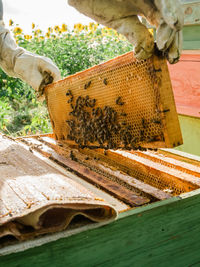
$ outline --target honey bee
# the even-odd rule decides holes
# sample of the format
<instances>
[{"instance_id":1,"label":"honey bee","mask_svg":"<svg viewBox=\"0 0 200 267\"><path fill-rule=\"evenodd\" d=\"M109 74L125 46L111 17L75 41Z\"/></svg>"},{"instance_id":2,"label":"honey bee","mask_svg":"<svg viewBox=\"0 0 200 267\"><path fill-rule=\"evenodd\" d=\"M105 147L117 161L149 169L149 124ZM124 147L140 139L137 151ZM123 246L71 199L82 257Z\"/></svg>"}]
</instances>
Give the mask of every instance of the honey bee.
<instances>
[{"instance_id":1,"label":"honey bee","mask_svg":"<svg viewBox=\"0 0 200 267\"><path fill-rule=\"evenodd\" d=\"M104 149L104 152L103 152L106 157L108 154L107 150Z\"/></svg>"},{"instance_id":2,"label":"honey bee","mask_svg":"<svg viewBox=\"0 0 200 267\"><path fill-rule=\"evenodd\" d=\"M96 103L96 99L91 99L88 104L89 106L89 107L93 108L94 107Z\"/></svg>"},{"instance_id":3,"label":"honey bee","mask_svg":"<svg viewBox=\"0 0 200 267\"><path fill-rule=\"evenodd\" d=\"M73 96L70 96L72 97L68 100L68 104L69 103L73 102Z\"/></svg>"},{"instance_id":4,"label":"honey bee","mask_svg":"<svg viewBox=\"0 0 200 267\"><path fill-rule=\"evenodd\" d=\"M147 122L143 117L142 120L142 124L143 128L146 128L147 126Z\"/></svg>"},{"instance_id":5,"label":"honey bee","mask_svg":"<svg viewBox=\"0 0 200 267\"><path fill-rule=\"evenodd\" d=\"M103 82L106 86L108 83L107 78L104 78Z\"/></svg>"},{"instance_id":6,"label":"honey bee","mask_svg":"<svg viewBox=\"0 0 200 267\"><path fill-rule=\"evenodd\" d=\"M85 90L90 87L91 83L91 81L90 81L84 85L84 88Z\"/></svg>"},{"instance_id":7,"label":"honey bee","mask_svg":"<svg viewBox=\"0 0 200 267\"><path fill-rule=\"evenodd\" d=\"M163 113L169 112L171 110L169 109L165 109L164 108Z\"/></svg>"},{"instance_id":8,"label":"honey bee","mask_svg":"<svg viewBox=\"0 0 200 267\"><path fill-rule=\"evenodd\" d=\"M158 113L163 113L161 112L165 113L170 111L170 109L165 109L162 111L158 109L156 109L157 114Z\"/></svg>"},{"instance_id":9,"label":"honey bee","mask_svg":"<svg viewBox=\"0 0 200 267\"><path fill-rule=\"evenodd\" d=\"M77 159L74 154L73 151L70 151L70 156L71 160L76 161L77 161Z\"/></svg>"},{"instance_id":10,"label":"honey bee","mask_svg":"<svg viewBox=\"0 0 200 267\"><path fill-rule=\"evenodd\" d=\"M161 72L162 71L161 68L157 69L154 68L153 71L156 72Z\"/></svg>"},{"instance_id":11,"label":"honey bee","mask_svg":"<svg viewBox=\"0 0 200 267\"><path fill-rule=\"evenodd\" d=\"M117 105L124 105L124 103L121 98L120 96L115 100L117 101L115 101Z\"/></svg>"},{"instance_id":12,"label":"honey bee","mask_svg":"<svg viewBox=\"0 0 200 267\"><path fill-rule=\"evenodd\" d=\"M71 90L67 90L66 95L67 96L72 96L72 94Z\"/></svg>"},{"instance_id":13,"label":"honey bee","mask_svg":"<svg viewBox=\"0 0 200 267\"><path fill-rule=\"evenodd\" d=\"M152 122L156 124L161 124L161 120L156 119L152 119Z\"/></svg>"},{"instance_id":14,"label":"honey bee","mask_svg":"<svg viewBox=\"0 0 200 267\"><path fill-rule=\"evenodd\" d=\"M139 150L142 151L147 151L147 148L146 148L139 146Z\"/></svg>"}]
</instances>

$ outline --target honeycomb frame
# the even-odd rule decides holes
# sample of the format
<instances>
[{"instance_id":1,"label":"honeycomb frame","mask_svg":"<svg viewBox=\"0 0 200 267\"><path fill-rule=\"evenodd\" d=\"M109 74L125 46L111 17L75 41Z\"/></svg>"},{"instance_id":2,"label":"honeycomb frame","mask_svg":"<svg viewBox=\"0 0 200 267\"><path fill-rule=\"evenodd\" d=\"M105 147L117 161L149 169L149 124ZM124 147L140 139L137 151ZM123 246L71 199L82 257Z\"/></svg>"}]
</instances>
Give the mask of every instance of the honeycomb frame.
<instances>
[{"instance_id":1,"label":"honeycomb frame","mask_svg":"<svg viewBox=\"0 0 200 267\"><path fill-rule=\"evenodd\" d=\"M137 147L149 148L174 147L182 144L182 137L174 100L172 88L166 60L157 54L146 60L138 61L134 56L132 51L111 60L65 78L46 87L45 92L46 100L53 129L56 139L68 141L74 143L68 139L70 127L66 122L72 119L70 112L73 111L71 107L79 96L96 100L95 106L103 109L107 105L117 112L117 123L121 124L124 123L130 127L131 136L137 138ZM116 146L115 148L128 148L123 145L118 133L112 135L112 139ZM73 96L70 101L66 95L69 89ZM125 104L122 105L116 104L118 98ZM96 141L89 145L98 145ZM92 109L85 108L90 113ZM121 116L122 113L126 114L126 117Z\"/></svg>"}]
</instances>

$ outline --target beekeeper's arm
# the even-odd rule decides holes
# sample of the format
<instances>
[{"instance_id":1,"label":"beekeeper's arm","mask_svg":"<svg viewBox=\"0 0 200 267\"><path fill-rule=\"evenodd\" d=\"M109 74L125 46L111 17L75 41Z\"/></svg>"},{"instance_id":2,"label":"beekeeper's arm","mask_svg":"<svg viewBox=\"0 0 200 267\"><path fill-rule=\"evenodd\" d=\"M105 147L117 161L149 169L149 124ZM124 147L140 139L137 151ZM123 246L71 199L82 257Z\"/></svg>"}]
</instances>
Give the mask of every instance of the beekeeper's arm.
<instances>
[{"instance_id":1,"label":"beekeeper's arm","mask_svg":"<svg viewBox=\"0 0 200 267\"><path fill-rule=\"evenodd\" d=\"M18 47L15 41L11 35L9 30L5 28L3 20L3 9L2 0L0 0L0 66L8 75L19 78L26 82L36 90L39 91L43 89L44 85L53 81L60 79L60 74L59 70L55 64L48 58L31 53L22 48Z\"/></svg>"},{"instance_id":2,"label":"beekeeper's arm","mask_svg":"<svg viewBox=\"0 0 200 267\"><path fill-rule=\"evenodd\" d=\"M174 63L178 61L181 49L181 33L180 31L183 25L184 18L181 6L179 0L114 0L68 0L68 3L87 16L106 26L114 28L120 33L126 36L127 39L133 44L135 55L138 59L146 59L152 55L154 48L154 39L146 27L142 24L138 18L138 14L144 16L150 23L156 27L156 41L158 49L162 51L167 57L170 63Z\"/></svg>"}]
</instances>

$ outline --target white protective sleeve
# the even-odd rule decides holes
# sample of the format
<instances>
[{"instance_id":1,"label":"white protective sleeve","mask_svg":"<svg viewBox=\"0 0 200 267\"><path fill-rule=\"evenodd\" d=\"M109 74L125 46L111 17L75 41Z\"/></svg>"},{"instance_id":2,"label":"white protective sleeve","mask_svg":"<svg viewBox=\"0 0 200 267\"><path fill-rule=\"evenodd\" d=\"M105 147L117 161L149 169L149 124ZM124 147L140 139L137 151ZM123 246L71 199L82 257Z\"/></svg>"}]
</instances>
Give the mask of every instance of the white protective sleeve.
<instances>
[{"instance_id":1,"label":"white protective sleeve","mask_svg":"<svg viewBox=\"0 0 200 267\"><path fill-rule=\"evenodd\" d=\"M138 18L138 15L146 18L150 24L156 27L156 43L158 48L167 58L170 63L176 63L180 56L182 40L181 30L183 26L184 16L182 8L179 0L113 0L68 0L69 4L85 15L106 26L111 27L118 31L120 33L125 35L128 40L132 43L135 55L139 59L146 59L152 55L154 48L154 40L147 29Z\"/></svg>"},{"instance_id":2,"label":"white protective sleeve","mask_svg":"<svg viewBox=\"0 0 200 267\"><path fill-rule=\"evenodd\" d=\"M37 91L43 90L44 85L53 81L59 80L61 78L59 69L57 67L52 61L51 59L31 53L22 48L18 47L16 43L9 30L5 28L4 22L1 19L0 24L0 66L8 75L19 78L26 82L31 86Z\"/></svg>"}]
</instances>

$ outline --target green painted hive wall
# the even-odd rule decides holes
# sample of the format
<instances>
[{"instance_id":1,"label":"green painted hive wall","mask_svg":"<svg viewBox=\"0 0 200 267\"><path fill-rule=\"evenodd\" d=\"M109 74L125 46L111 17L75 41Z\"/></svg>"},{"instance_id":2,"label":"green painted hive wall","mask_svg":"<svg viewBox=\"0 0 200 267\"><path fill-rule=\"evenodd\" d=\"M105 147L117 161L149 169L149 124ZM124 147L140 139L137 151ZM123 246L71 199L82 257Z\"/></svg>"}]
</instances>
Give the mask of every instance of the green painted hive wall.
<instances>
[{"instance_id":1,"label":"green painted hive wall","mask_svg":"<svg viewBox=\"0 0 200 267\"><path fill-rule=\"evenodd\" d=\"M199 156L200 156L200 118L191 117L189 116L179 115L179 120L181 128L183 139L184 144L176 148L178 150L192 154Z\"/></svg>"}]
</instances>

